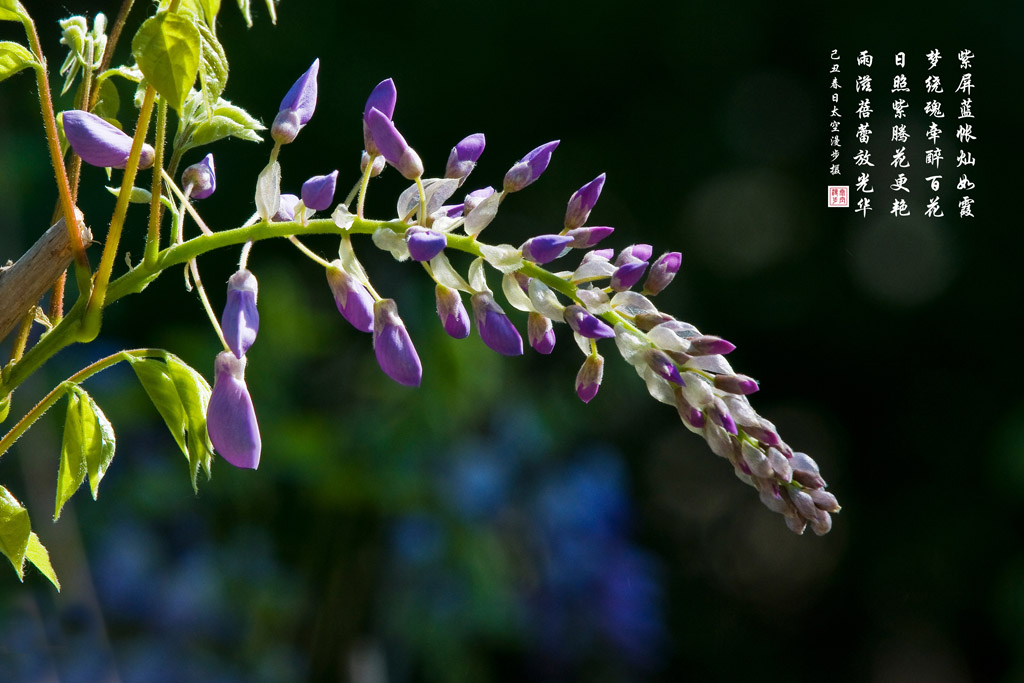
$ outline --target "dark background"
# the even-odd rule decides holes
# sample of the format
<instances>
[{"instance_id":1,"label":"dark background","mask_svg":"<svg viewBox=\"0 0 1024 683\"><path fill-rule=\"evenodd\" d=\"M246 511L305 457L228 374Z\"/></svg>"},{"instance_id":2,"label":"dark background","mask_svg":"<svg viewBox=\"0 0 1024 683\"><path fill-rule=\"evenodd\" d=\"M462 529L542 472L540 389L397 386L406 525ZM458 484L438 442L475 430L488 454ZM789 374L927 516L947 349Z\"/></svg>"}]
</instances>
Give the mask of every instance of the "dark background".
<instances>
[{"instance_id":1,"label":"dark background","mask_svg":"<svg viewBox=\"0 0 1024 683\"><path fill-rule=\"evenodd\" d=\"M662 309L737 344L732 365L762 382L753 404L795 448L812 454L844 508L828 537L794 537L667 407L654 402L609 344L603 390L585 407L572 392L580 355L564 333L552 357L497 358L477 338L450 341L435 320L431 285L418 268L395 264L365 240L356 244L379 292L397 299L425 366L418 392L389 383L375 364L369 341L337 316L319 269L283 242L257 244L249 265L260 281L261 336L249 354L248 377L265 442L259 471L237 471L220 462L194 497L181 456L129 371L116 368L86 384L118 431L118 454L95 503L80 491L56 525L49 522L64 410L47 415L0 463L0 479L28 508L65 587L59 595L33 570L22 587L10 571L0 582L0 681L352 680L357 681L653 680L1024 681L1024 404L1018 395L1020 226L1017 177L1021 12L987 4L931 3L874 9L743 3L665 7L605 2L544 4L283 2L274 28L259 3L248 31L231 0L224 0L218 30L233 65L226 96L269 124L286 89L316 56L322 60L317 115L282 155L285 191L296 192L304 178L338 168L344 192L357 177L363 102L374 85L390 75L399 89L395 122L425 160L428 174L440 174L451 146L468 133L484 132L489 145L468 186L498 184L509 165L542 141L562 140L543 179L508 202L483 239L513 243L559 228L568 196L602 171L609 177L590 223L616 226L610 247L641 241L683 253L683 271L658 301ZM953 175L958 50L974 51L975 218L957 218L952 183L943 184L943 219L924 219L924 156L911 157L912 218L888 218L888 92L893 52L905 51L915 106L909 123L919 145L927 121L921 111L925 52L941 50L947 179ZM174 271L107 311L103 336L91 347L68 349L15 394L12 419L79 366L119 348L162 345L210 376L217 343L195 298ZM55 199L30 76L23 74L0 85L0 256L15 259L46 226ZM852 187L854 56L863 49L875 56L874 212L826 209L830 59L833 48L841 53L844 169ZM214 229L236 226L252 213L252 185L270 147L231 140L214 145L220 188L198 207ZM65 55L53 22L93 4L31 3L54 72ZM86 168L81 205L99 235L113 207L102 170ZM200 265L217 308L238 253L205 257ZM391 171L371 187L368 214L387 218L404 183ZM145 214L132 212L124 248L140 255ZM141 2L132 14L120 56L149 7ZM122 120L131 120L129 91L122 89ZM0 39L19 40L15 25L4 23ZM335 240L308 241L329 256Z\"/></svg>"}]
</instances>

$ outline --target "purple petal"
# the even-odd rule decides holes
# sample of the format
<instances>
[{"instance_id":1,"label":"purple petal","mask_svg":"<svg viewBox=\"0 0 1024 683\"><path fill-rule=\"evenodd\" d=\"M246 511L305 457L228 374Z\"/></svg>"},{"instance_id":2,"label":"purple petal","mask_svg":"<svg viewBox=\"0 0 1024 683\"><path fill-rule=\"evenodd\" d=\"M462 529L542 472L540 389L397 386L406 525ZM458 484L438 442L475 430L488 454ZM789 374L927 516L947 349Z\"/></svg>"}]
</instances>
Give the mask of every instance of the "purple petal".
<instances>
[{"instance_id":1,"label":"purple petal","mask_svg":"<svg viewBox=\"0 0 1024 683\"><path fill-rule=\"evenodd\" d=\"M653 252L653 248L650 244L640 244L632 245L622 250L614 264L619 265L636 260L648 262Z\"/></svg>"},{"instance_id":2,"label":"purple petal","mask_svg":"<svg viewBox=\"0 0 1024 683\"><path fill-rule=\"evenodd\" d=\"M552 353L556 342L556 336L550 319L536 312L530 312L528 315L528 336L530 344L537 352L546 355Z\"/></svg>"},{"instance_id":3,"label":"purple petal","mask_svg":"<svg viewBox=\"0 0 1024 683\"><path fill-rule=\"evenodd\" d=\"M507 316L489 293L485 292L478 292L471 297L471 303L477 328L481 338L488 347L502 355L511 356L521 355L523 351L522 337Z\"/></svg>"},{"instance_id":4,"label":"purple petal","mask_svg":"<svg viewBox=\"0 0 1024 683\"><path fill-rule=\"evenodd\" d=\"M549 165L553 151L561 142L556 140L537 147L525 156L506 173L503 187L506 192L513 192L521 190L536 181Z\"/></svg>"},{"instance_id":5,"label":"purple petal","mask_svg":"<svg viewBox=\"0 0 1024 683\"><path fill-rule=\"evenodd\" d=\"M65 136L75 153L87 163L96 167L124 168L130 156L133 138L100 117L82 110L69 110L62 113L62 120ZM152 165L155 152L149 144L144 143L140 156L139 169L145 169Z\"/></svg>"},{"instance_id":6,"label":"purple petal","mask_svg":"<svg viewBox=\"0 0 1024 683\"><path fill-rule=\"evenodd\" d=\"M614 291L624 291L629 289L635 285L642 277L647 267L647 263L644 261L635 260L619 266L613 273L611 278L610 285Z\"/></svg>"},{"instance_id":7,"label":"purple petal","mask_svg":"<svg viewBox=\"0 0 1024 683\"><path fill-rule=\"evenodd\" d=\"M228 346L238 359L244 356L255 340L259 326L259 317L256 304L258 291L257 280L250 271L244 269L238 271L229 278L227 292L227 300L222 314L221 325Z\"/></svg>"},{"instance_id":8,"label":"purple petal","mask_svg":"<svg viewBox=\"0 0 1024 683\"><path fill-rule=\"evenodd\" d=\"M612 338L616 335L612 328L578 304L573 304L565 308L564 318L573 330L584 337L591 339Z\"/></svg>"},{"instance_id":9,"label":"purple petal","mask_svg":"<svg viewBox=\"0 0 1024 683\"><path fill-rule=\"evenodd\" d=\"M397 100L397 91L392 77L382 81L373 89L366 102L363 115L364 121L368 116L372 108L377 109L389 119L393 117L394 112Z\"/></svg>"},{"instance_id":10,"label":"purple petal","mask_svg":"<svg viewBox=\"0 0 1024 683\"><path fill-rule=\"evenodd\" d=\"M598 355L592 355L587 357L578 374L576 380L576 391L579 398L585 403L589 403L597 394L603 378L603 372L604 360L602 356Z\"/></svg>"},{"instance_id":11,"label":"purple petal","mask_svg":"<svg viewBox=\"0 0 1024 683\"><path fill-rule=\"evenodd\" d=\"M602 240L614 232L614 228L606 226L594 226L590 227L583 227L570 230L566 234L573 238L572 248L589 248L594 246Z\"/></svg>"},{"instance_id":12,"label":"purple petal","mask_svg":"<svg viewBox=\"0 0 1024 683\"><path fill-rule=\"evenodd\" d=\"M468 313L465 308L458 291L439 284L435 287L435 295L438 315L442 322L446 333L456 339L466 338L470 332L470 326Z\"/></svg>"},{"instance_id":13,"label":"purple petal","mask_svg":"<svg viewBox=\"0 0 1024 683\"><path fill-rule=\"evenodd\" d=\"M605 179L605 174L602 174L573 194L568 203L564 224L565 229L574 229L583 225L587 220L601 193Z\"/></svg>"},{"instance_id":14,"label":"purple petal","mask_svg":"<svg viewBox=\"0 0 1024 683\"><path fill-rule=\"evenodd\" d=\"M272 222L289 222L294 220L295 216L295 208L299 201L299 197L293 194L281 194L280 201L278 210L272 218Z\"/></svg>"},{"instance_id":15,"label":"purple petal","mask_svg":"<svg viewBox=\"0 0 1024 683\"><path fill-rule=\"evenodd\" d=\"M291 87L281 102L279 112L288 110L295 113L300 127L308 123L316 108L318 91L317 80L320 59L316 59L309 68Z\"/></svg>"},{"instance_id":16,"label":"purple petal","mask_svg":"<svg viewBox=\"0 0 1024 683\"><path fill-rule=\"evenodd\" d=\"M193 199L203 199L212 195L216 188L216 177L212 152L199 162L186 168L183 172L181 181L182 187L187 189L190 184L192 188L189 196Z\"/></svg>"},{"instance_id":17,"label":"purple petal","mask_svg":"<svg viewBox=\"0 0 1024 683\"><path fill-rule=\"evenodd\" d=\"M651 267L647 280L645 281L643 289L645 293L652 294L657 294L664 290L671 282L680 269L681 265L681 252L668 252L657 259Z\"/></svg>"},{"instance_id":18,"label":"purple petal","mask_svg":"<svg viewBox=\"0 0 1024 683\"><path fill-rule=\"evenodd\" d=\"M663 351L656 349L651 349L646 354L645 361L650 368L661 377L668 381L684 387L686 385L672 359Z\"/></svg>"},{"instance_id":19,"label":"purple petal","mask_svg":"<svg viewBox=\"0 0 1024 683\"><path fill-rule=\"evenodd\" d=\"M716 336L705 335L688 339L690 346L688 353L695 356L710 355L724 355L729 353L735 349L735 345L728 341Z\"/></svg>"},{"instance_id":20,"label":"purple petal","mask_svg":"<svg viewBox=\"0 0 1024 683\"><path fill-rule=\"evenodd\" d=\"M406 231L406 239L410 254L413 260L420 261L429 261L440 253L448 243L445 235L434 230L413 226Z\"/></svg>"},{"instance_id":21,"label":"purple petal","mask_svg":"<svg viewBox=\"0 0 1024 683\"><path fill-rule=\"evenodd\" d=\"M715 387L723 391L735 394L746 395L751 394L759 390L759 385L757 381L745 375L724 375L720 374L715 376L714 381Z\"/></svg>"},{"instance_id":22,"label":"purple petal","mask_svg":"<svg viewBox=\"0 0 1024 683\"><path fill-rule=\"evenodd\" d=\"M526 241L521 247L524 259L540 264L546 263L560 256L574 239L567 235L550 234L533 237Z\"/></svg>"},{"instance_id":23,"label":"purple petal","mask_svg":"<svg viewBox=\"0 0 1024 683\"><path fill-rule=\"evenodd\" d=\"M371 136L381 155L407 179L414 180L423 174L423 166L420 157L408 144L389 118L379 110L371 108L367 117L366 122Z\"/></svg>"},{"instance_id":24,"label":"purple petal","mask_svg":"<svg viewBox=\"0 0 1024 683\"><path fill-rule=\"evenodd\" d=\"M215 364L215 381L207 410L207 431L215 450L231 464L240 468L256 469L259 465L261 449L261 439L252 401L244 380L245 360L236 358L231 352L225 351L218 355Z\"/></svg>"},{"instance_id":25,"label":"purple petal","mask_svg":"<svg viewBox=\"0 0 1024 683\"><path fill-rule=\"evenodd\" d=\"M446 167L445 178L464 178L473 170L485 147L485 136L481 132L466 137L452 148Z\"/></svg>"},{"instance_id":26,"label":"purple petal","mask_svg":"<svg viewBox=\"0 0 1024 683\"><path fill-rule=\"evenodd\" d=\"M422 378L422 365L407 331L397 312L397 305L393 299L383 299L374 303L373 345L378 363L383 371L391 378L400 384L407 386L419 386Z\"/></svg>"},{"instance_id":27,"label":"purple petal","mask_svg":"<svg viewBox=\"0 0 1024 683\"><path fill-rule=\"evenodd\" d=\"M328 282L333 294L338 310L353 327L362 332L372 332L374 328L373 299L366 287L342 268L340 260L335 260L326 270Z\"/></svg>"},{"instance_id":28,"label":"purple petal","mask_svg":"<svg viewBox=\"0 0 1024 683\"><path fill-rule=\"evenodd\" d=\"M334 170L331 174L311 177L303 185L301 191L302 201L306 207L315 211L322 211L330 208L335 193L338 171Z\"/></svg>"}]
</instances>

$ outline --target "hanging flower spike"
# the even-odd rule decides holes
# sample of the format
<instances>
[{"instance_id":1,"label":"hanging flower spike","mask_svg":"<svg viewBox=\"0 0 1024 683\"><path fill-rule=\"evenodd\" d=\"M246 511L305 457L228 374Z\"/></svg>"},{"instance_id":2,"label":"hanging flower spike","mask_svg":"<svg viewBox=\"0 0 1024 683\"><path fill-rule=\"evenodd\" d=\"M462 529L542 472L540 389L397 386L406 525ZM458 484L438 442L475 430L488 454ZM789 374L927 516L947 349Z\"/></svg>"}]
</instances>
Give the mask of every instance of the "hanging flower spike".
<instances>
[{"instance_id":1,"label":"hanging flower spike","mask_svg":"<svg viewBox=\"0 0 1024 683\"><path fill-rule=\"evenodd\" d=\"M407 330L398 314L396 302L392 299L381 299L374 304L373 345L378 363L383 371L401 385L416 387L420 386L422 375L422 366Z\"/></svg>"},{"instance_id":2,"label":"hanging flower spike","mask_svg":"<svg viewBox=\"0 0 1024 683\"><path fill-rule=\"evenodd\" d=\"M468 136L458 143L452 149L446 165L445 178L455 179L459 178L463 179L471 173L485 148L485 136L481 133Z\"/></svg>"},{"instance_id":3,"label":"hanging flower spike","mask_svg":"<svg viewBox=\"0 0 1024 683\"><path fill-rule=\"evenodd\" d=\"M245 358L237 358L230 352L224 351L217 356L215 364L215 381L207 410L207 430L215 450L231 464L238 468L255 469L260 465L261 439L253 404L244 380Z\"/></svg>"},{"instance_id":4,"label":"hanging flower spike","mask_svg":"<svg viewBox=\"0 0 1024 683\"><path fill-rule=\"evenodd\" d=\"M309 209L316 211L322 211L330 208L335 193L338 171L334 170L331 174L311 177L303 185L301 191L302 202Z\"/></svg>"},{"instance_id":5,"label":"hanging flower spike","mask_svg":"<svg viewBox=\"0 0 1024 683\"><path fill-rule=\"evenodd\" d=\"M574 331L584 337L591 339L612 338L616 335L612 328L578 304L574 304L566 307L563 317Z\"/></svg>"},{"instance_id":6,"label":"hanging flower spike","mask_svg":"<svg viewBox=\"0 0 1024 683\"><path fill-rule=\"evenodd\" d=\"M397 92L393 79L389 78L377 84L368 98L364 108L363 119L364 149L371 158L381 154L370 131L368 124L369 113L373 109L378 109L389 121L393 116L397 99ZM374 169L377 175L384 169L382 165L379 171L375 162ZM366 171L364 166L362 170Z\"/></svg>"},{"instance_id":7,"label":"hanging flower spike","mask_svg":"<svg viewBox=\"0 0 1024 683\"><path fill-rule=\"evenodd\" d=\"M578 374L576 380L576 391L579 398L585 403L589 403L597 394L603 378L604 359L600 354L587 356L587 357Z\"/></svg>"},{"instance_id":8,"label":"hanging flower spike","mask_svg":"<svg viewBox=\"0 0 1024 683\"><path fill-rule=\"evenodd\" d=\"M568 203L564 224L566 230L576 229L584 225L597 201L601 193L605 179L605 174L602 174L573 194Z\"/></svg>"},{"instance_id":9,"label":"hanging flower spike","mask_svg":"<svg viewBox=\"0 0 1024 683\"><path fill-rule=\"evenodd\" d=\"M558 258L575 239L567 235L559 235L551 234L536 236L529 239L521 246L523 258L534 263L543 264Z\"/></svg>"},{"instance_id":10,"label":"hanging flower spike","mask_svg":"<svg viewBox=\"0 0 1024 683\"><path fill-rule=\"evenodd\" d=\"M187 188L191 185L190 199L204 199L213 194L216 189L216 179L213 156L211 152L199 162L188 167L183 171L181 180L182 188Z\"/></svg>"},{"instance_id":11,"label":"hanging flower spike","mask_svg":"<svg viewBox=\"0 0 1024 683\"><path fill-rule=\"evenodd\" d=\"M82 110L69 110L62 113L62 119L65 136L75 153L87 163L94 166L120 169L125 167L130 155L133 138L100 117ZM146 169L152 166L155 156L155 151L151 145L144 143L139 157L139 170Z\"/></svg>"},{"instance_id":12,"label":"hanging flower spike","mask_svg":"<svg viewBox=\"0 0 1024 683\"><path fill-rule=\"evenodd\" d=\"M510 169L504 177L503 188L505 192L513 192L521 190L536 181L549 165L553 151L559 145L560 141L556 140L540 146L531 151Z\"/></svg>"},{"instance_id":13,"label":"hanging flower spike","mask_svg":"<svg viewBox=\"0 0 1024 683\"><path fill-rule=\"evenodd\" d=\"M470 326L468 313L464 306L458 291L437 283L435 293L437 312L447 334L456 339L466 338L470 332Z\"/></svg>"},{"instance_id":14,"label":"hanging flower spike","mask_svg":"<svg viewBox=\"0 0 1024 683\"><path fill-rule=\"evenodd\" d=\"M320 59L316 59L308 70L294 83L281 102L278 113L271 127L271 136L278 144L287 144L292 142L302 128L309 122L316 108L318 91L317 79Z\"/></svg>"},{"instance_id":15,"label":"hanging flower spike","mask_svg":"<svg viewBox=\"0 0 1024 683\"><path fill-rule=\"evenodd\" d=\"M256 277L249 271L245 269L238 271L228 279L227 298L221 321L222 329L229 347L237 358L242 358L254 342L258 331L259 319L257 308L258 287Z\"/></svg>"},{"instance_id":16,"label":"hanging flower spike","mask_svg":"<svg viewBox=\"0 0 1024 683\"><path fill-rule=\"evenodd\" d=\"M295 220L295 210L300 198L293 194L281 194L278 210L272 218L272 222L289 222Z\"/></svg>"},{"instance_id":17,"label":"hanging flower spike","mask_svg":"<svg viewBox=\"0 0 1024 683\"><path fill-rule=\"evenodd\" d=\"M366 287L344 269L340 259L336 259L326 270L327 279L336 303L338 310L351 325L360 331L368 333L374 331L374 304L373 299Z\"/></svg>"},{"instance_id":18,"label":"hanging flower spike","mask_svg":"<svg viewBox=\"0 0 1024 683\"><path fill-rule=\"evenodd\" d=\"M430 229L412 226L405 233L410 255L413 260L422 262L429 261L439 254L447 246L447 240L444 234Z\"/></svg>"},{"instance_id":19,"label":"hanging flower spike","mask_svg":"<svg viewBox=\"0 0 1024 683\"><path fill-rule=\"evenodd\" d=\"M668 252L657 259L652 266L643 287L643 293L652 295L657 294L664 290L671 282L680 269L681 265L681 252Z\"/></svg>"},{"instance_id":20,"label":"hanging flower spike","mask_svg":"<svg viewBox=\"0 0 1024 683\"><path fill-rule=\"evenodd\" d=\"M550 319L545 316L535 312L529 312L528 317L528 336L531 347L539 353L546 355L552 353L556 342L556 336Z\"/></svg>"},{"instance_id":21,"label":"hanging flower spike","mask_svg":"<svg viewBox=\"0 0 1024 683\"><path fill-rule=\"evenodd\" d=\"M383 113L375 108L371 108L366 120L367 126L380 154L408 180L413 180L422 176L424 168L420 157L408 144L389 118Z\"/></svg>"},{"instance_id":22,"label":"hanging flower spike","mask_svg":"<svg viewBox=\"0 0 1024 683\"><path fill-rule=\"evenodd\" d=\"M511 356L523 355L523 346L521 336L510 320L489 292L478 292L471 297L471 303L477 328L481 338L488 347L502 355Z\"/></svg>"}]
</instances>

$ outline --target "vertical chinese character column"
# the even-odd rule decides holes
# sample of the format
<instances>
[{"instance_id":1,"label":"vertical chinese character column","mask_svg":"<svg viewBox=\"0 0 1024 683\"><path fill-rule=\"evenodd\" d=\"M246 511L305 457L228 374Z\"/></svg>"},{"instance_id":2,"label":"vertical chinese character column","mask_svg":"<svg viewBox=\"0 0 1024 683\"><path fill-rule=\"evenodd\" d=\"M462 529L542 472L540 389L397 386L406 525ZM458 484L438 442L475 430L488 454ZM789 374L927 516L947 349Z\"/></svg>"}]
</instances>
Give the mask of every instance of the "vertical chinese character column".
<instances>
[{"instance_id":1,"label":"vertical chinese character column","mask_svg":"<svg viewBox=\"0 0 1024 683\"><path fill-rule=\"evenodd\" d=\"M830 72L832 77L830 88L832 92L831 97L832 106L830 116L830 176L840 176L839 158L840 154L840 121L841 115L839 111L839 90L841 86L839 82L839 76L840 70L838 60L840 59L838 50L832 50L831 55L832 62Z\"/></svg>"},{"instance_id":2,"label":"vertical chinese character column","mask_svg":"<svg viewBox=\"0 0 1024 683\"><path fill-rule=\"evenodd\" d=\"M939 205L939 197L938 193L942 176L938 173L943 156L939 141L942 131L939 126L937 119L943 119L944 115L941 109L941 101L936 97L943 92L940 77L937 73L931 73L937 66L941 58L941 54L937 48L925 54L928 62L928 74L925 79L926 102L924 106L924 112L931 119L925 134L928 141L933 147L925 150L925 164L934 166L935 173L925 178L930 185L931 191L937 194L928 201L925 211L925 217L940 217L944 215Z\"/></svg>"},{"instance_id":3,"label":"vertical chinese character column","mask_svg":"<svg viewBox=\"0 0 1024 683\"><path fill-rule=\"evenodd\" d=\"M911 190L907 186L908 179L902 169L910 167L907 152L907 144L909 137L906 120L906 113L909 106L909 87L905 72L901 71L894 76L891 92L893 96L893 120L891 140L894 146L899 145L893 154L891 163L897 174L890 188L895 195L890 213L898 218L910 215L907 198ZM906 69L906 56L903 51L895 54L895 64L898 69Z\"/></svg>"},{"instance_id":4,"label":"vertical chinese character column","mask_svg":"<svg viewBox=\"0 0 1024 683\"><path fill-rule=\"evenodd\" d=\"M961 72L960 81L955 92L961 93L960 112L956 136L960 146L957 158L957 170L967 166L974 167L975 161L972 153L965 149L966 145L976 139L973 133L973 121L971 92L973 88L972 73L966 70L971 68L971 63L974 57L972 51L964 49L960 51L957 56L960 62ZM965 167L957 184L957 189L963 193L958 204L959 217L974 217L972 210L974 199L965 193L975 188L975 184L970 181Z\"/></svg>"},{"instance_id":5,"label":"vertical chinese character column","mask_svg":"<svg viewBox=\"0 0 1024 683\"><path fill-rule=\"evenodd\" d=\"M869 119L872 112L870 98L866 95L872 92L872 78L870 73L857 73L855 80L855 92L865 94L858 106L857 112L858 120L856 135L856 139L861 146L854 158L855 164L859 169L855 190L860 194L855 210L861 213L864 218L871 209L871 200L866 195L874 192L868 168L875 166L870 161L870 152L866 149L872 133ZM860 51L856 62L859 68L870 69L873 62L872 56L866 51Z\"/></svg>"}]
</instances>

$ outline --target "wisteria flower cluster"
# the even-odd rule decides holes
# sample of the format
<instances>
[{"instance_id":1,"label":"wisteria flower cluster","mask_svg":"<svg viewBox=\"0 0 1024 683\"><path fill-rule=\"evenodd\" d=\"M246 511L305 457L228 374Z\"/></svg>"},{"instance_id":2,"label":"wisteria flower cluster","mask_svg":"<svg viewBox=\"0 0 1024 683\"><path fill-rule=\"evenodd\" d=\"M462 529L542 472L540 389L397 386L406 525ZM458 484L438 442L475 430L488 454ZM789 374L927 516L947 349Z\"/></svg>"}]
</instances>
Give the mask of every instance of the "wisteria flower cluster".
<instances>
[{"instance_id":1,"label":"wisteria flower cluster","mask_svg":"<svg viewBox=\"0 0 1024 683\"><path fill-rule=\"evenodd\" d=\"M504 356L552 352L559 337L571 337L584 356L575 378L575 392L584 403L595 399L603 383L605 356L611 348L632 366L655 399L675 407L685 427L701 436L794 532L828 533L839 506L811 458L785 444L774 425L756 412L747 397L759 389L758 382L733 370L726 358L734 346L660 310L652 300L671 283L683 264L680 252L656 254L652 245L639 242L620 248L606 246L615 229L589 221L607 180L603 172L569 196L563 221L517 245L483 240L505 202L542 178L561 141L542 143L511 164L498 185L469 182L486 146L485 135L474 132L453 145L441 175L427 176L427 165L396 123L398 91L392 78L381 81L368 95L361 117L364 147L359 157L360 176L342 202L335 199L340 170L321 169L294 186L285 181L281 159L315 119L321 61L315 60L284 95L269 131L273 143L268 162L255 178L254 214L238 228L212 230L193 204L216 193L217 176L212 152L176 173L191 150L231 137L259 143L263 124L223 96L229 70L215 30L219 3L186 3L170 0L141 25L132 41L132 64L109 68L114 42L105 36L106 21L97 18L91 32L81 16L64 22L66 90L80 71L83 79L74 107L55 114L35 27L25 7L14 0L0 0L0 19L23 23L31 47L0 42L0 81L26 68L34 71L59 198L60 221L44 237L65 245L34 250L64 259L43 270L27 256L0 277L0 301L21 320L13 352L0 380L0 419L6 419L13 391L60 350L98 337L106 305L143 289L169 267L186 266L186 287L197 292L223 348L213 361L214 387L180 358L162 349L128 349L96 361L57 386L0 440L0 456L53 404L67 396L68 411L58 477L55 515L88 477L94 497L114 452L113 426L81 384L92 375L122 361L130 364L188 461L194 487L200 471L209 476L214 452L238 468L257 469L263 448L254 398L246 385L247 354L259 332L257 276L247 267L251 249L262 240L284 237L322 269L339 313L357 330L370 335L375 359L385 375L403 386L420 386L424 369L396 300L381 295L357 256L354 237L369 235L369 243L400 261L417 262L434 286L437 317L446 334L459 341L475 333L493 351ZM92 234L75 202L82 164L122 170L116 201L95 269L87 251ZM56 581L26 510L6 488L0 487L0 535L12 540L1 548L21 575L26 559ZM228 282L225 306L217 316L203 285L197 258L215 250L241 246L239 266ZM389 167L411 183L397 198L394 218L376 221L364 212L371 181ZM132 204L149 205L143 258L117 257ZM138 117L133 130L118 119L109 89L115 77L135 86ZM323 258L300 240L314 233L339 237L338 257ZM40 289L8 287L25 270L46 273ZM64 278L69 271L77 280L78 300L64 311ZM526 315L526 339L506 311L508 305ZM456 251L473 259L462 271L448 258ZM139 173L152 168L149 190L135 185ZM30 346L30 330L38 320L47 332ZM50 289L50 308L44 312L36 303ZM114 266L125 260L129 269L115 279ZM488 283L499 277L502 302ZM178 124L173 136L167 132L172 114ZM189 237L189 220L200 234Z\"/></svg>"}]
</instances>

